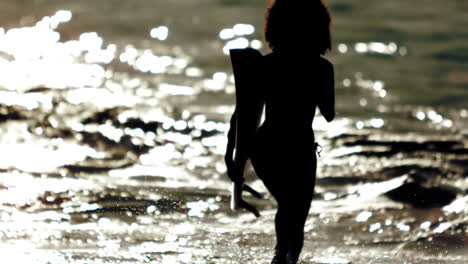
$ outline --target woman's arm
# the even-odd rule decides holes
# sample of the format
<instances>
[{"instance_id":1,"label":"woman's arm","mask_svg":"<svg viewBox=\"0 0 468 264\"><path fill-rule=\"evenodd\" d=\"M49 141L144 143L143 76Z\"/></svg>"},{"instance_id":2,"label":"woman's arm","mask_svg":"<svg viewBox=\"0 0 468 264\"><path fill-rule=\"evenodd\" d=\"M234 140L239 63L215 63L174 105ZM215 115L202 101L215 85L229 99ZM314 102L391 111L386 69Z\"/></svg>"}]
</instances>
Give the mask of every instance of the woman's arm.
<instances>
[{"instance_id":1,"label":"woman's arm","mask_svg":"<svg viewBox=\"0 0 468 264\"><path fill-rule=\"evenodd\" d=\"M245 148L236 149L237 134L238 130L237 123L237 107L231 117L230 124L230 128L227 135L227 144L225 156L224 158L227 169L227 174L230 179L234 182L242 183L244 179L243 175L246 165L248 159L247 152Z\"/></svg>"},{"instance_id":2,"label":"woman's arm","mask_svg":"<svg viewBox=\"0 0 468 264\"><path fill-rule=\"evenodd\" d=\"M320 87L321 91L319 100L317 104L319 108L321 113L328 122L331 122L335 117L335 106L334 83L334 72L333 65L327 61L324 68L324 76L323 87Z\"/></svg>"},{"instance_id":3,"label":"woman's arm","mask_svg":"<svg viewBox=\"0 0 468 264\"><path fill-rule=\"evenodd\" d=\"M229 178L233 181L233 186L231 200L231 208L234 210L238 208L243 208L253 213L257 217L261 216L260 215L259 211L253 206L245 201L242 197L242 191L247 191L259 199L263 198L263 196L251 187L244 183L244 179L243 174L247 160L247 155L240 155L240 153L236 153L235 158L234 157L235 146L237 125L236 118L237 120L237 108L233 114L230 121L230 129L227 136L228 137L227 148L225 156L225 161L227 169L227 174Z\"/></svg>"},{"instance_id":4,"label":"woman's arm","mask_svg":"<svg viewBox=\"0 0 468 264\"><path fill-rule=\"evenodd\" d=\"M240 176L238 172L236 172L235 167L235 162L234 155L236 136L236 132L237 128L236 126L237 108L232 115L231 117L230 124L230 128L227 135L227 144L225 156L224 158L227 169L227 174L230 179L234 182L239 181Z\"/></svg>"}]
</instances>

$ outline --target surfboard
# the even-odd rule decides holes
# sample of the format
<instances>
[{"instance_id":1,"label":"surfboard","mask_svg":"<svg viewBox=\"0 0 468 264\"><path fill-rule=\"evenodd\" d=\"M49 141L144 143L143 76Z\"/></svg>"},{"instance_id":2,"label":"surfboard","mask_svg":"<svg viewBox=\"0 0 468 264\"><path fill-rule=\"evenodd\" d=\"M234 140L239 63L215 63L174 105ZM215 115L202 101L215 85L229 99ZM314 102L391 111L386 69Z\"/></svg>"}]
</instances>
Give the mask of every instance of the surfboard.
<instances>
[{"instance_id":1,"label":"surfboard","mask_svg":"<svg viewBox=\"0 0 468 264\"><path fill-rule=\"evenodd\" d=\"M236 91L236 108L231 120L231 129L228 133L228 145L225 159L227 166L235 164L239 166L234 175L228 175L233 181L231 200L231 209L245 208L259 217L259 213L255 208L242 199L242 191L245 190L251 193L256 197L261 198L261 195L243 182L244 172L249 153L250 153L256 131L260 123L263 108L263 104L261 98L261 89L262 85L261 81L262 75L262 54L254 49L249 48L245 49L230 49L230 56L234 75Z\"/></svg>"},{"instance_id":2,"label":"surfboard","mask_svg":"<svg viewBox=\"0 0 468 264\"><path fill-rule=\"evenodd\" d=\"M263 104L261 98L262 94L260 90L262 86L261 79L261 73L263 68L261 64L263 56L260 52L254 49L248 48L246 49L234 49L230 50L231 59L236 87L236 139L235 144L236 152L241 156L244 152L248 153L252 144L253 138L259 125L263 108Z\"/></svg>"}]
</instances>

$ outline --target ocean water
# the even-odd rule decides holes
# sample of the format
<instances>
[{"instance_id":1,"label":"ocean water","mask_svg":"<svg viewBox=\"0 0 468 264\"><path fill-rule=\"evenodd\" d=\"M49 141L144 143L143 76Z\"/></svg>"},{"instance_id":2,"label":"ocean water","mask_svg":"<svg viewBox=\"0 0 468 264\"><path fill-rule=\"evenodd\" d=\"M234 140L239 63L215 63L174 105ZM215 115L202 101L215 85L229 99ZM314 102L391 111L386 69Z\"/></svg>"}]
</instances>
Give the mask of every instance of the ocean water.
<instances>
[{"instance_id":1,"label":"ocean water","mask_svg":"<svg viewBox=\"0 0 468 264\"><path fill-rule=\"evenodd\" d=\"M274 202L251 169L246 178L253 187L266 194L266 199L246 198L260 209L262 217L257 218L244 211L231 212L228 207L230 185L223 160L229 119L234 107L234 82L227 52L231 48L252 47L269 53L261 39L265 1L227 0L186 1L182 0L48 0L24 1L4 0L0 5L0 251L5 262L51 263L269 263L274 245ZM319 160L316 194L306 227L305 247L301 257L303 263L465 263L467 258L468 189L468 28L468 2L459 0L440 2L431 0L378 2L367 0L356 1L328 0L333 18L334 50L327 57L335 66L337 120L328 124L319 115L313 126L324 149Z\"/></svg>"}]
</instances>

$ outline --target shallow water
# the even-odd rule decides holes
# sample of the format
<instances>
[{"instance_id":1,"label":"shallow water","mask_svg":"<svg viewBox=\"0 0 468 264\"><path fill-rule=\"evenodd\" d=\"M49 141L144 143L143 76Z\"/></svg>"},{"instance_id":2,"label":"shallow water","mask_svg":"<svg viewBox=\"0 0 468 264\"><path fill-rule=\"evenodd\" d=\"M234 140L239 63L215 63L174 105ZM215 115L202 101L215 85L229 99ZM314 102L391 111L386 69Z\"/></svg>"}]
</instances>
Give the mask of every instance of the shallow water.
<instances>
[{"instance_id":1,"label":"shallow water","mask_svg":"<svg viewBox=\"0 0 468 264\"><path fill-rule=\"evenodd\" d=\"M249 199L261 210L262 218L228 210L229 188L223 158L229 119L234 103L234 87L227 48L251 46L267 52L260 39L264 2L238 0L166 1L19 1L10 0L1 2L0 31L0 246L3 259L28 263L269 263L274 242L274 201L268 196L263 200ZM418 2L396 1L381 3L366 0L353 3L331 0L331 11L334 16L335 50L328 58L335 64L338 119L330 124L318 117L313 125L324 148L319 163L316 195L306 227L306 242L302 257L304 263L463 263L467 257L468 94L467 29L461 25L466 24L468 4L463 1L437 2L427 0ZM267 193L251 170L247 176L253 187Z\"/></svg>"}]
</instances>

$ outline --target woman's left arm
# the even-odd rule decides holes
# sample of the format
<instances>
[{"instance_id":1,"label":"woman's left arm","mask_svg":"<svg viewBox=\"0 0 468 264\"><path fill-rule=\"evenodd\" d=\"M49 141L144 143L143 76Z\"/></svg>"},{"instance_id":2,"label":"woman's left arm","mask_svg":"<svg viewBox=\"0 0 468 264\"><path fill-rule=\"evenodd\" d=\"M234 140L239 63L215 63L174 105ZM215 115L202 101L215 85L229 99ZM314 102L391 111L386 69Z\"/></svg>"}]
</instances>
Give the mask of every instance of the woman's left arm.
<instances>
[{"instance_id":1,"label":"woman's left arm","mask_svg":"<svg viewBox=\"0 0 468 264\"><path fill-rule=\"evenodd\" d=\"M236 118L237 110L235 110L231 117L230 124L230 128L227 135L227 144L225 156L224 158L227 170L227 174L229 178L233 181L235 181L235 178L239 177L234 174L235 169L234 166L235 166L234 159L234 153L236 137Z\"/></svg>"}]
</instances>

